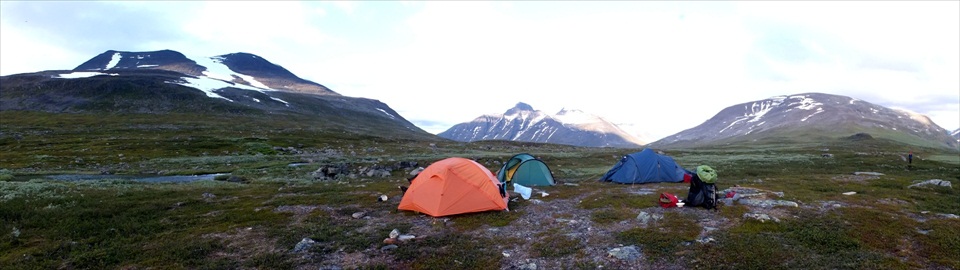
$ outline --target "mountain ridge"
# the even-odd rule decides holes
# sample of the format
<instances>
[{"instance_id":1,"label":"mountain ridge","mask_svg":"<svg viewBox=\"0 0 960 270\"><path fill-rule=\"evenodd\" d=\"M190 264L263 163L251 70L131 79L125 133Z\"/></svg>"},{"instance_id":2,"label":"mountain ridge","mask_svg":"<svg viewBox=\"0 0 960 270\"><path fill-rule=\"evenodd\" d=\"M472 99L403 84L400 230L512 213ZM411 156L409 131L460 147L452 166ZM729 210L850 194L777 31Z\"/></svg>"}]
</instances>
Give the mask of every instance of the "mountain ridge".
<instances>
[{"instance_id":1,"label":"mountain ridge","mask_svg":"<svg viewBox=\"0 0 960 270\"><path fill-rule=\"evenodd\" d=\"M84 62L72 70L56 70L0 76L0 111L38 111L52 113L76 113L217 114L239 117L255 117L260 121L274 117L291 117L313 122L320 126L351 132L369 132L374 135L413 137L439 139L409 122L386 104L374 99L343 96L321 85L300 78L282 67L253 54L237 53L205 58L192 59L177 51L169 50L142 52L128 52L109 50Z\"/></svg>"},{"instance_id":2,"label":"mountain ridge","mask_svg":"<svg viewBox=\"0 0 960 270\"><path fill-rule=\"evenodd\" d=\"M956 148L957 143L946 136L947 132L923 115L903 110L893 109L849 97L820 93L803 93L799 94L775 96L767 99L742 103L725 108L709 119L699 125L651 143L654 147L694 147L724 143L747 142L765 137L789 137L808 132L818 137L839 137L864 132L912 144L929 144L943 147Z\"/></svg>"},{"instance_id":3,"label":"mountain ridge","mask_svg":"<svg viewBox=\"0 0 960 270\"><path fill-rule=\"evenodd\" d=\"M562 109L556 114L551 115L536 109L526 103L520 102L502 114L488 114L480 116L469 122L457 124L437 136L458 141L503 140L561 144L592 147L638 147L644 143L625 132L615 125L597 116L573 109Z\"/></svg>"}]
</instances>

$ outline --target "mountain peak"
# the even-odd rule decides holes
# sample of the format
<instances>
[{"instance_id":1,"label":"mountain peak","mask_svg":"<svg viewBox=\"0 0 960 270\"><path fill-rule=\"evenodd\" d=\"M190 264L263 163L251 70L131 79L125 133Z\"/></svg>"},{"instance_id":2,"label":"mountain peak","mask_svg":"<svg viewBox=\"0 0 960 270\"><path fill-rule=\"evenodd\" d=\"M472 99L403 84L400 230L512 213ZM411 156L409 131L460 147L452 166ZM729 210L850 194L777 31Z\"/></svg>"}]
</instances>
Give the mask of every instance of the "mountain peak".
<instances>
[{"instance_id":1,"label":"mountain peak","mask_svg":"<svg viewBox=\"0 0 960 270\"><path fill-rule=\"evenodd\" d=\"M551 115L535 109L528 104L521 102L501 115L484 115L470 122L457 124L437 136L460 141L499 140L524 141L573 145L595 147L635 147L643 143L639 140L628 134L615 125L606 121L599 117L577 110L562 110L556 115Z\"/></svg>"},{"instance_id":2,"label":"mountain peak","mask_svg":"<svg viewBox=\"0 0 960 270\"><path fill-rule=\"evenodd\" d=\"M535 112L534 108L530 105L523 102L518 102L514 107L510 109L505 112L505 115L510 115L515 114L521 112Z\"/></svg>"},{"instance_id":3,"label":"mountain peak","mask_svg":"<svg viewBox=\"0 0 960 270\"><path fill-rule=\"evenodd\" d=\"M526 103L522 102L518 102L514 107L513 109L528 111L532 111L534 110L532 106Z\"/></svg>"}]
</instances>

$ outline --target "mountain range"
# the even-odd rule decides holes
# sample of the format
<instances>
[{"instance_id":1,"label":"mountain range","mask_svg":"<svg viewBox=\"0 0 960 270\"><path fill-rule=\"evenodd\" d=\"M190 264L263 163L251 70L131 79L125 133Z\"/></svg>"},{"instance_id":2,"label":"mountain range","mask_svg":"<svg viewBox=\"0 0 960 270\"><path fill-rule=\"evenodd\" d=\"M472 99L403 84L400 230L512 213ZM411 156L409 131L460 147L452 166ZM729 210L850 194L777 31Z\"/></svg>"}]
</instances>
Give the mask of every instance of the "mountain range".
<instances>
[{"instance_id":1,"label":"mountain range","mask_svg":"<svg viewBox=\"0 0 960 270\"><path fill-rule=\"evenodd\" d=\"M615 125L600 117L577 110L563 109L557 113L552 115L536 109L526 103L520 102L515 107L508 109L504 114L493 114L483 115L469 122L457 124L437 136L458 141L469 142L483 140L503 140L548 143L593 147L639 147L643 142L625 132Z\"/></svg>"},{"instance_id":2,"label":"mountain range","mask_svg":"<svg viewBox=\"0 0 960 270\"><path fill-rule=\"evenodd\" d=\"M1 77L0 111L36 111L52 113L126 113L159 114L179 113L212 115L232 115L236 117L259 116L278 119L300 119L304 121L315 121L324 128L373 135L430 138L436 138L409 122L387 105L375 99L343 96L320 84L300 78L284 68L256 55L247 53L233 53L210 57L188 57L177 51L167 50L144 52L130 52L109 50L94 57L71 70L59 70L10 75Z\"/></svg>"},{"instance_id":3,"label":"mountain range","mask_svg":"<svg viewBox=\"0 0 960 270\"><path fill-rule=\"evenodd\" d=\"M956 148L957 140L951 137L947 131L934 123L927 117L917 113L889 108L849 97L819 93L807 93L785 96L779 96L735 105L725 108L702 124L651 143L650 146L667 148L680 147L692 147L733 143L741 143L762 140L809 141L833 139L861 133L869 134L873 137L885 138L913 145Z\"/></svg>"},{"instance_id":4,"label":"mountain range","mask_svg":"<svg viewBox=\"0 0 960 270\"><path fill-rule=\"evenodd\" d=\"M292 72L257 55L239 52L209 57L190 57L173 50L134 52L108 50L69 70L51 70L0 77L0 112L41 112L50 114L81 113L121 115L125 114L218 116L269 122L285 121L340 134L361 134L365 136L412 138L420 140L440 140L409 122L386 104L374 99L344 96L318 83L298 77ZM849 97L818 93L806 93L775 97L729 106L699 125L651 143L649 147L676 148L771 141L786 142L834 139L861 133L914 145L956 149L960 138L960 129L948 133L925 116L908 111L892 109ZM483 115L472 121L455 125L437 136L457 141L504 140L561 144L594 147L639 147L646 143L602 118L579 110L564 109L555 114L547 114L521 102L504 113Z\"/></svg>"}]
</instances>

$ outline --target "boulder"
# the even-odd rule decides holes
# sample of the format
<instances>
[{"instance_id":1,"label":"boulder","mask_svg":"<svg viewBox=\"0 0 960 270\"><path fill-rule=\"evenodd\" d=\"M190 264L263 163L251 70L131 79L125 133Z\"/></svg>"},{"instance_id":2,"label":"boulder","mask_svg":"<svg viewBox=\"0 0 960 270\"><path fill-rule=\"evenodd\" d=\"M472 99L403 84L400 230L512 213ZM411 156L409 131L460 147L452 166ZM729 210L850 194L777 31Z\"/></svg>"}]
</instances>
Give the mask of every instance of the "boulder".
<instances>
[{"instance_id":1,"label":"boulder","mask_svg":"<svg viewBox=\"0 0 960 270\"><path fill-rule=\"evenodd\" d=\"M929 179L931 180L919 181L915 181L913 182L915 183L907 187L909 188L928 187L945 187L953 189L952 188L952 183L949 181L938 179Z\"/></svg>"}]
</instances>

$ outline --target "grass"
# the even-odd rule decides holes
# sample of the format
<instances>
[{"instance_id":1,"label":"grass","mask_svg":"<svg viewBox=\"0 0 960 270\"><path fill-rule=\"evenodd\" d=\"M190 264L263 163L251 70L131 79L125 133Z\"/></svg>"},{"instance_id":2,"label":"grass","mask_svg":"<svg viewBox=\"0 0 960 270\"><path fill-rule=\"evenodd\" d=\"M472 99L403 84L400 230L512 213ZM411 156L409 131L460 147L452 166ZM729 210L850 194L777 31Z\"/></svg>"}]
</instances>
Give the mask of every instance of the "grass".
<instances>
[{"instance_id":1,"label":"grass","mask_svg":"<svg viewBox=\"0 0 960 270\"><path fill-rule=\"evenodd\" d=\"M316 129L294 119L247 123L228 118L171 115L173 122L148 115L61 115L0 111L0 252L0 265L16 269L93 268L285 269L325 265L362 269L508 269L531 258L550 266L573 268L615 267L620 265L603 252L618 245L638 245L649 264L710 269L960 268L960 220L947 218L945 214L960 214L960 168L949 160L956 152L895 144L881 140L857 142L839 140L789 145L758 145L666 150L688 169L705 163L718 170L720 190L737 185L785 193L781 199L799 202L802 207L758 210L739 205L726 207L708 217L725 219L725 224L707 235L717 240L706 244L696 242L703 232L696 208L665 212L663 219L640 229L632 221L640 209L656 208L659 191L684 196L686 184L620 185L595 181L623 156L639 149L589 148L499 141L471 143L375 137ZM475 159L495 172L500 162L520 152L533 153L548 164L559 182L577 184L538 188L551 194L538 205L526 200L510 201L510 212L487 212L436 218L396 210L400 185L406 184L405 172L398 170L386 178L355 177L323 182L311 176L321 165L342 164L355 168L414 160L423 166L452 155ZM162 175L227 172L245 182L210 181L181 184L153 184L122 180L63 182L41 179L40 175L77 172ZM572 220L589 214L591 228L605 232L595 236L580 222L534 223L529 217L549 210L544 216ZM418 236L390 251L379 250L392 229ZM906 188L915 181L931 179L953 180L954 188ZM778 214L781 222L759 222L742 218L744 213L767 211ZM318 244L304 254L289 253L302 238L312 238ZM911 150L921 157L908 167L898 153ZM884 176L855 180L852 172L884 172ZM653 195L637 195L640 188L655 190ZM841 204L840 208L820 208L826 202ZM365 212L368 218L351 218L354 212ZM389 195L389 202L377 202L380 194ZM819 156L823 152L833 153L832 159ZM293 168L289 163L308 163ZM300 212L279 209L308 209Z\"/></svg>"},{"instance_id":2,"label":"grass","mask_svg":"<svg viewBox=\"0 0 960 270\"><path fill-rule=\"evenodd\" d=\"M685 248L685 244L689 244L694 241L700 232L701 228L691 216L673 212L664 213L664 218L653 226L646 228L635 228L624 231L617 234L616 238L619 243L626 245L636 245L641 247L646 255L648 253L648 259L665 259L674 258L673 254Z\"/></svg>"}]
</instances>

